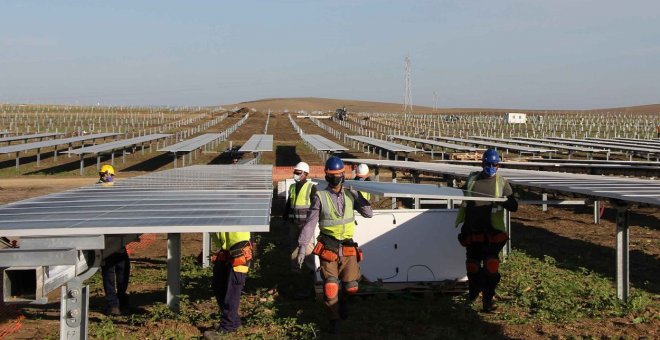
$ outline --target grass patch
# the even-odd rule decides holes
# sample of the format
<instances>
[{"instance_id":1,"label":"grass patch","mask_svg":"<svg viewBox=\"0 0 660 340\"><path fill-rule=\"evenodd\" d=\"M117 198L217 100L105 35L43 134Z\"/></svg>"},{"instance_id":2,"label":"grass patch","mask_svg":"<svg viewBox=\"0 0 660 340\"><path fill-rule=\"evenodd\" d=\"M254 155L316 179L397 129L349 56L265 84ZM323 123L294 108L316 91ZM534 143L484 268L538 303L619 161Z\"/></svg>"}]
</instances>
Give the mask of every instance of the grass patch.
<instances>
[{"instance_id":1,"label":"grass patch","mask_svg":"<svg viewBox=\"0 0 660 340\"><path fill-rule=\"evenodd\" d=\"M629 317L640 322L647 322L652 319L645 316L649 310L658 308L653 303L652 297L644 291L632 290L628 303L621 302L617 297L615 288L609 280L585 268L581 268L576 271L558 268L556 260L548 256L541 260L529 256L523 252L516 250L501 267L503 278L498 293L511 308L506 308L502 317L512 323L545 322L556 322L563 323L585 318Z\"/></svg>"}]
</instances>

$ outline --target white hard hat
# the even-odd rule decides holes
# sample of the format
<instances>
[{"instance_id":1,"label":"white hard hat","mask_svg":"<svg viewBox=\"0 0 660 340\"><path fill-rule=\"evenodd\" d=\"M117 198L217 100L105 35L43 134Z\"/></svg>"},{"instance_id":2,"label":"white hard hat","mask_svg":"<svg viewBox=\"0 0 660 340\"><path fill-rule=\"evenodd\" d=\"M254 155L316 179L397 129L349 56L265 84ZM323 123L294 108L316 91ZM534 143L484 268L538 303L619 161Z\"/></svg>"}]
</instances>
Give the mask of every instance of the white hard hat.
<instances>
[{"instance_id":1,"label":"white hard hat","mask_svg":"<svg viewBox=\"0 0 660 340\"><path fill-rule=\"evenodd\" d=\"M356 176L359 177L368 177L369 175L369 169L367 165L365 164L359 164L357 168L357 172Z\"/></svg>"},{"instance_id":2,"label":"white hard hat","mask_svg":"<svg viewBox=\"0 0 660 340\"><path fill-rule=\"evenodd\" d=\"M300 162L295 166L294 170L300 170L304 172L309 173L310 171L309 165L305 162Z\"/></svg>"}]
</instances>

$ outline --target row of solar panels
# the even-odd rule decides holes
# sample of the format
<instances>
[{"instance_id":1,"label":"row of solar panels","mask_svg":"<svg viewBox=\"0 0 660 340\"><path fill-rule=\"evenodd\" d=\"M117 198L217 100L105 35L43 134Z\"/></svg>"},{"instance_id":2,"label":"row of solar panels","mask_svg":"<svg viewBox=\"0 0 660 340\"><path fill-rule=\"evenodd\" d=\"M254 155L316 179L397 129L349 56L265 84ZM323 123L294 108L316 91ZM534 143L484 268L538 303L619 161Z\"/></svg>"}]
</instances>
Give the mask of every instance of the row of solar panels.
<instances>
[{"instance_id":1,"label":"row of solar panels","mask_svg":"<svg viewBox=\"0 0 660 340\"><path fill-rule=\"evenodd\" d=\"M30 143L18 144L0 147L0 154L6 154L44 148L55 147L62 145L70 145L75 143L118 136L118 133L100 133L90 135L67 138L56 139ZM170 134L151 134L142 136L83 147L71 150L60 152L79 155L86 154L96 154L121 149L135 145L170 137ZM222 137L220 133L214 133L210 134L205 134L161 149L158 151L175 152L188 152L199 148L209 143ZM243 152L253 152L272 151L272 146L273 142L272 135L253 135L240 151Z\"/></svg>"}]
</instances>

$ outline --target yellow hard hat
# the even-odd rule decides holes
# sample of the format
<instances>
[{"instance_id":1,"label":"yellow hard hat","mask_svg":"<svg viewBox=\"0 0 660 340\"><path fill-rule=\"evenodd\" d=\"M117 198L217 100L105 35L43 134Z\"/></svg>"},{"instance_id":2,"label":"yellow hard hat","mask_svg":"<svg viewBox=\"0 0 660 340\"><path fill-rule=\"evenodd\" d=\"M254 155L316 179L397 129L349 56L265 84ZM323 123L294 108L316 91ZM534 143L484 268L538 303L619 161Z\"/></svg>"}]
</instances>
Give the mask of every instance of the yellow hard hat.
<instances>
[{"instance_id":1,"label":"yellow hard hat","mask_svg":"<svg viewBox=\"0 0 660 340\"><path fill-rule=\"evenodd\" d=\"M100 173L102 174L107 172L108 173L113 176L115 175L115 172L114 167L108 164L106 164L102 166L99 172Z\"/></svg>"}]
</instances>

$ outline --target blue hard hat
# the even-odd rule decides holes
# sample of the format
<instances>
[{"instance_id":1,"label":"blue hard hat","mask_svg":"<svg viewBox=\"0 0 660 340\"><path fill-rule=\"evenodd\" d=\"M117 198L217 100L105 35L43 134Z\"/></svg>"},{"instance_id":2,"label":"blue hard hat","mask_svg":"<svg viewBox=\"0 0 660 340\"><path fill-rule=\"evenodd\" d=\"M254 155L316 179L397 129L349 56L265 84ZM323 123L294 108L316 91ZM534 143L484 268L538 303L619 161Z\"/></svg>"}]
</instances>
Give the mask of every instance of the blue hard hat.
<instances>
[{"instance_id":1,"label":"blue hard hat","mask_svg":"<svg viewBox=\"0 0 660 340\"><path fill-rule=\"evenodd\" d=\"M487 163L498 164L500 161L500 157L497 151L493 149L489 149L484 152L482 159L482 163Z\"/></svg>"},{"instance_id":2,"label":"blue hard hat","mask_svg":"<svg viewBox=\"0 0 660 340\"><path fill-rule=\"evenodd\" d=\"M344 163L339 157L333 156L326 161L324 170L327 173L335 174L344 172Z\"/></svg>"}]
</instances>

